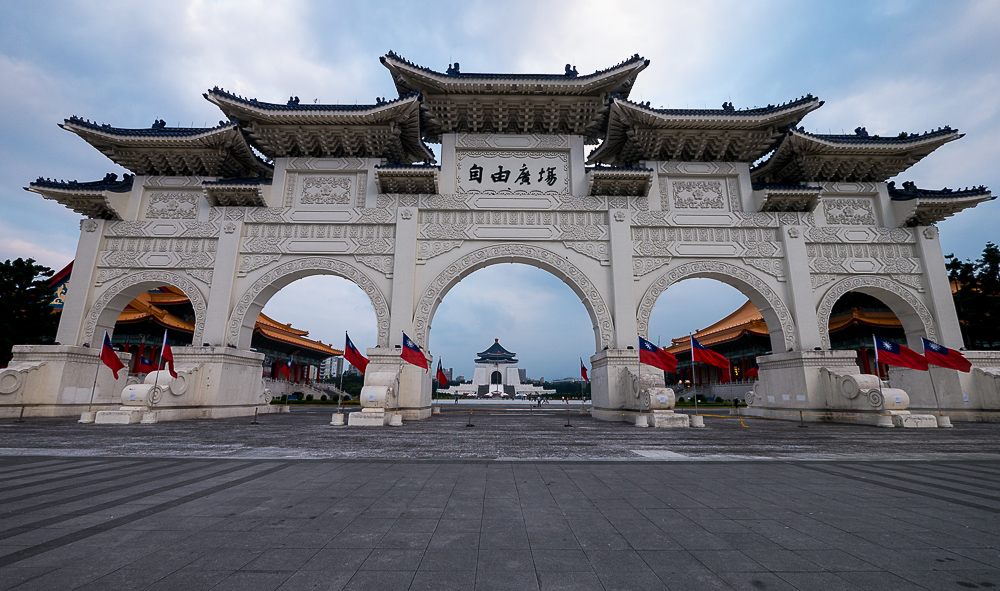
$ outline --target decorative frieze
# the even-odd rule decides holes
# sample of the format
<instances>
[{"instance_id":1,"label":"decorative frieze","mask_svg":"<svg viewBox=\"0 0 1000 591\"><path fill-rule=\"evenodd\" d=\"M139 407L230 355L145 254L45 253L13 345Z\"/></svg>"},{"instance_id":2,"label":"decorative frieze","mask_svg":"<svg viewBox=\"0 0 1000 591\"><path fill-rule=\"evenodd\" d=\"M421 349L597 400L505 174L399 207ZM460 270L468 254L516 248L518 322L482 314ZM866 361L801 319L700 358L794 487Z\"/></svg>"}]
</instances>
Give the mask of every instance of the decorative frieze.
<instances>
[{"instance_id":1,"label":"decorative frieze","mask_svg":"<svg viewBox=\"0 0 1000 591\"><path fill-rule=\"evenodd\" d=\"M873 226L877 224L874 200L870 197L823 197L820 201L822 205L827 224L836 225L869 225Z\"/></svg>"},{"instance_id":2,"label":"decorative frieze","mask_svg":"<svg viewBox=\"0 0 1000 591\"><path fill-rule=\"evenodd\" d=\"M387 278L391 278L393 273L394 259L392 255L355 255L355 259L359 262L371 268L384 274Z\"/></svg>"},{"instance_id":3,"label":"decorative frieze","mask_svg":"<svg viewBox=\"0 0 1000 591\"><path fill-rule=\"evenodd\" d=\"M610 254L609 243L602 241L563 241L564 246L574 251L594 259L600 262L604 265L610 264Z\"/></svg>"},{"instance_id":4,"label":"decorative frieze","mask_svg":"<svg viewBox=\"0 0 1000 591\"><path fill-rule=\"evenodd\" d=\"M380 253L392 252L394 243L395 226L387 225L352 224L246 224L241 247L241 251L245 253L321 252L340 253Z\"/></svg>"},{"instance_id":5,"label":"decorative frieze","mask_svg":"<svg viewBox=\"0 0 1000 591\"><path fill-rule=\"evenodd\" d=\"M425 261L460 247L464 241L462 240L418 240L417 247L417 260Z\"/></svg>"},{"instance_id":6,"label":"decorative frieze","mask_svg":"<svg viewBox=\"0 0 1000 591\"><path fill-rule=\"evenodd\" d=\"M148 191L147 196L147 205L145 217L149 219L195 219L197 215L198 205L202 195L202 191Z\"/></svg>"},{"instance_id":7,"label":"decorative frieze","mask_svg":"<svg viewBox=\"0 0 1000 591\"><path fill-rule=\"evenodd\" d=\"M217 240L209 238L133 238L113 237L106 240L105 249L101 252L98 263L98 267L123 267L128 268L151 267L173 267L206 268L214 266Z\"/></svg>"}]
</instances>

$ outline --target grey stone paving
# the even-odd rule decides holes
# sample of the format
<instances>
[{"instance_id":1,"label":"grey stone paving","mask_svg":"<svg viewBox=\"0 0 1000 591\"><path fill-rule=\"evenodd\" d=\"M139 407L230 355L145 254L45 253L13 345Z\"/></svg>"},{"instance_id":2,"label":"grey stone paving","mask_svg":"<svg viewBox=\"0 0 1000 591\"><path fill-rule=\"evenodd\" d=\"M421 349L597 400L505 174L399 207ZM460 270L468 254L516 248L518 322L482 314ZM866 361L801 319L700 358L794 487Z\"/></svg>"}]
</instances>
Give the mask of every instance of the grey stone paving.
<instances>
[{"instance_id":1,"label":"grey stone paving","mask_svg":"<svg viewBox=\"0 0 1000 591\"><path fill-rule=\"evenodd\" d=\"M396 429L362 430L328 427L329 412L266 416L256 427L241 419L111 427L79 425L63 418L0 424L0 590L237 589L750 589L986 589L1000 587L1000 425L960 424L954 429L910 431L839 425L812 425L804 430L791 423L710 418L706 430L657 430L602 423L572 415L573 428L565 428L565 415L479 415L468 429L468 414L452 413Z\"/></svg>"}]
</instances>

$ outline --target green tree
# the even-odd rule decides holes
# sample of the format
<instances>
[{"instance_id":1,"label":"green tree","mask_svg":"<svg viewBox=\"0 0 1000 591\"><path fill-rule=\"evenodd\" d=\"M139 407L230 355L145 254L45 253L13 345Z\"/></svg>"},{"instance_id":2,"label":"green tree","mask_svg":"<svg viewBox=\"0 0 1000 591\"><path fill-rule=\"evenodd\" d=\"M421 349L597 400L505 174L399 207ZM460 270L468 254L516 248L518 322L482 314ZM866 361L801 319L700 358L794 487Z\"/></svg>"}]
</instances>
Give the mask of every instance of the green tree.
<instances>
[{"instance_id":1,"label":"green tree","mask_svg":"<svg viewBox=\"0 0 1000 591\"><path fill-rule=\"evenodd\" d=\"M49 284L49 279L55 274L53 270L44 266L35 264L34 259L18 259L12 261L8 260L0 265L0 366L6 366L12 358L12 347L16 344L40 344L53 342L57 328L59 315L50 307L55 291Z\"/></svg>"},{"instance_id":2,"label":"green tree","mask_svg":"<svg viewBox=\"0 0 1000 591\"><path fill-rule=\"evenodd\" d=\"M981 257L975 261L961 261L952 254L948 254L946 266L950 278L958 288L954 290L954 298L965 345L975 349L1000 349L1000 248L992 242L987 242Z\"/></svg>"}]
</instances>

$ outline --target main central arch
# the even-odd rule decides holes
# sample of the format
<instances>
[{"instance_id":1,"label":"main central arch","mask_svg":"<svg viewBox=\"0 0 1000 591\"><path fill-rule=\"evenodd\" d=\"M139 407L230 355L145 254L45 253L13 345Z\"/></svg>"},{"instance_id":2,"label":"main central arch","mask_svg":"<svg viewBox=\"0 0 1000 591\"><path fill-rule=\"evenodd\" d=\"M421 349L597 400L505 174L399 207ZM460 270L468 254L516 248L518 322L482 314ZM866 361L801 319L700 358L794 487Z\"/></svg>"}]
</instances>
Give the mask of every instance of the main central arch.
<instances>
[{"instance_id":1,"label":"main central arch","mask_svg":"<svg viewBox=\"0 0 1000 591\"><path fill-rule=\"evenodd\" d=\"M456 63L444 73L416 65L391 52L381 58L400 96L368 105L273 104L213 88L204 95L229 119L212 128L123 129L72 117L62 125L135 174L91 183L36 181L27 188L86 215L55 348L36 347L15 351L17 398L48 414L61 412L60 392L91 388L97 357L93 342L138 285L161 281L182 289L195 305L197 328L192 348L178 347L174 355L202 378L186 396L209 417L245 412L257 404L261 354L251 351L248 322L276 290L295 279L318 273L342 276L365 290L377 315L378 335L365 375L368 410L415 419L431 416L431 375L400 359L404 332L432 358L427 337L437 308L448 289L477 269L503 262L525 263L553 273L578 295L593 321L592 388L596 418L625 421L640 412L638 336L647 334L654 302L669 285L689 277L717 278L744 291L765 317L774 353L758 359L765 392L754 407L784 417L788 410L854 408L824 386L819 370L848 375L860 371L847 354L831 350L825 328L833 302L849 289L876 293L898 312L912 345L925 335L955 350L963 346L934 222L992 197L984 187L961 191L928 191L887 181L961 134L951 128L889 137L871 136L861 127L852 136L809 134L799 123L823 103L812 95L763 108L660 109L627 100L638 76L650 62L636 55L612 67L581 76L568 64L564 74L461 73ZM14 408L0 392L0 413ZM441 144L437 165L428 143Z\"/></svg>"},{"instance_id":2,"label":"main central arch","mask_svg":"<svg viewBox=\"0 0 1000 591\"><path fill-rule=\"evenodd\" d=\"M413 323L414 337L418 343L426 345L431 323L438 306L449 291L465 277L478 270L494 264L507 263L522 263L548 271L567 284L582 301L592 319L595 335L595 351L612 346L614 337L614 323L609 309L598 287L587 277L586 273L572 263L567 257L536 245L512 243L487 246L460 256L430 281L418 301Z\"/></svg>"}]
</instances>

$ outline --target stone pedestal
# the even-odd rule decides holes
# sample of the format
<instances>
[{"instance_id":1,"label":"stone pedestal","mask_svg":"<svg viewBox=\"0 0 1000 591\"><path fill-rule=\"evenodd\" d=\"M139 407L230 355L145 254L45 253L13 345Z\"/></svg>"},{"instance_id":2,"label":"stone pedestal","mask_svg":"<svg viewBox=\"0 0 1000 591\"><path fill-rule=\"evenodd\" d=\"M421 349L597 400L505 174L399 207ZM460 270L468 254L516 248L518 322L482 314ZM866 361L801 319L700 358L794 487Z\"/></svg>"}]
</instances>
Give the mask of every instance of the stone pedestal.
<instances>
[{"instance_id":1,"label":"stone pedestal","mask_svg":"<svg viewBox=\"0 0 1000 591\"><path fill-rule=\"evenodd\" d=\"M117 410L106 410L96 412L95 424L133 424L141 422L145 414L149 412L149 407L123 406Z\"/></svg>"},{"instance_id":2,"label":"stone pedestal","mask_svg":"<svg viewBox=\"0 0 1000 591\"><path fill-rule=\"evenodd\" d=\"M383 426L387 424L392 413L386 413L385 409L377 408L365 408L360 412L353 412L348 415L348 426Z\"/></svg>"},{"instance_id":3,"label":"stone pedestal","mask_svg":"<svg viewBox=\"0 0 1000 591\"><path fill-rule=\"evenodd\" d=\"M115 380L113 372L101 364L99 357L100 349L63 345L18 345L13 348L13 357L8 367L0 371L0 418L19 417L23 406L25 416L80 416L85 410L116 409L120 404L119 395L128 382L127 371L119 369L119 379ZM127 368L131 359L131 354L119 352L118 355ZM92 388L97 374L96 391Z\"/></svg>"},{"instance_id":4,"label":"stone pedestal","mask_svg":"<svg viewBox=\"0 0 1000 591\"><path fill-rule=\"evenodd\" d=\"M690 419L688 415L680 413L676 413L672 410L655 410L650 413L647 420L651 427L662 428L678 428L683 427L685 428L690 426Z\"/></svg>"},{"instance_id":5,"label":"stone pedestal","mask_svg":"<svg viewBox=\"0 0 1000 591\"><path fill-rule=\"evenodd\" d=\"M406 420L417 420L431 417L432 385L430 372L403 361L400 357L401 349L377 348L368 348L367 352L369 364L366 370L365 386L371 385L368 376L378 373L390 373L399 377L395 387L395 399L391 406L386 408L398 413ZM366 403L362 398L362 406Z\"/></svg>"},{"instance_id":6,"label":"stone pedestal","mask_svg":"<svg viewBox=\"0 0 1000 591\"><path fill-rule=\"evenodd\" d=\"M333 413L330 424L332 426L342 426L345 424L344 417L344 413Z\"/></svg>"},{"instance_id":7,"label":"stone pedestal","mask_svg":"<svg viewBox=\"0 0 1000 591\"><path fill-rule=\"evenodd\" d=\"M592 407L591 414L594 418L609 421L634 421L639 411L639 373L638 352L633 349L609 349L598 352L590 358L592 366L591 380L592 392Z\"/></svg>"}]
</instances>

